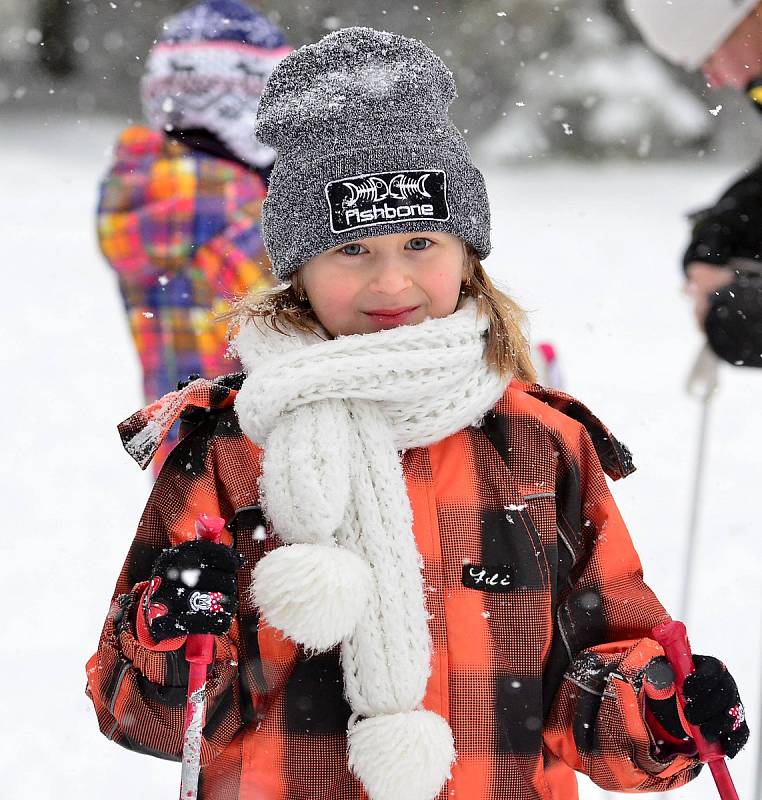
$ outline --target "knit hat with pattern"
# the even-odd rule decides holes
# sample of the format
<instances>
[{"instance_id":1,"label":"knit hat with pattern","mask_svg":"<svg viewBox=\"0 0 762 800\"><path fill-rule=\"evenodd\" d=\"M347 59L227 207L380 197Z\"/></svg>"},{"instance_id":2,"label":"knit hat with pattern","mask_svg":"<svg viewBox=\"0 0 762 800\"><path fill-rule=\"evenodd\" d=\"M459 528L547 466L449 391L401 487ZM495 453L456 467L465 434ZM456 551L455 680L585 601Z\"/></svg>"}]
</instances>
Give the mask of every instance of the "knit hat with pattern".
<instances>
[{"instance_id":1,"label":"knit hat with pattern","mask_svg":"<svg viewBox=\"0 0 762 800\"><path fill-rule=\"evenodd\" d=\"M158 41L148 56L145 74L141 82L141 96L145 117L154 128L162 130L203 128L213 133L239 158L254 167L268 167L274 159L274 151L252 137L258 105L266 81L276 64L291 50L281 30L260 13L238 0L205 0L168 19L164 24Z\"/></svg>"},{"instance_id":2,"label":"knit hat with pattern","mask_svg":"<svg viewBox=\"0 0 762 800\"><path fill-rule=\"evenodd\" d=\"M448 117L448 107L457 94L453 76L441 60L421 41L371 29L355 27L339 30L288 55L272 73L263 94L257 119L256 137L278 151L263 215L265 241L275 274L283 280L320 252L344 243L371 236L412 231L446 231L472 245L482 258L489 254L489 207L483 177L473 164L463 137Z\"/></svg>"}]
</instances>

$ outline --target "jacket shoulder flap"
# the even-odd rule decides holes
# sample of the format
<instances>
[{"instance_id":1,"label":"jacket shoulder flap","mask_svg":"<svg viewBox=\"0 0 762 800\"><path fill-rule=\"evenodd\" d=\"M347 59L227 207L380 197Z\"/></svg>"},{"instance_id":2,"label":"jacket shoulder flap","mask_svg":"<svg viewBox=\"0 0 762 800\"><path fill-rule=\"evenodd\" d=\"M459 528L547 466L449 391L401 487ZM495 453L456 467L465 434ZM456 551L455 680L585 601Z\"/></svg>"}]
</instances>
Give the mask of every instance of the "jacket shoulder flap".
<instances>
[{"instance_id":1,"label":"jacket shoulder flap","mask_svg":"<svg viewBox=\"0 0 762 800\"><path fill-rule=\"evenodd\" d=\"M142 469L146 468L178 418L192 425L198 422L231 409L244 377L243 373L235 373L210 380L197 377L180 386L177 391L171 392L135 413L117 426L124 448Z\"/></svg>"},{"instance_id":2,"label":"jacket shoulder flap","mask_svg":"<svg viewBox=\"0 0 762 800\"><path fill-rule=\"evenodd\" d=\"M614 480L626 477L635 471L631 452L627 446L618 440L590 409L571 395L556 389L544 387L538 384L524 384L514 381L508 390L518 390L581 424L588 432L602 466L607 475Z\"/></svg>"}]
</instances>

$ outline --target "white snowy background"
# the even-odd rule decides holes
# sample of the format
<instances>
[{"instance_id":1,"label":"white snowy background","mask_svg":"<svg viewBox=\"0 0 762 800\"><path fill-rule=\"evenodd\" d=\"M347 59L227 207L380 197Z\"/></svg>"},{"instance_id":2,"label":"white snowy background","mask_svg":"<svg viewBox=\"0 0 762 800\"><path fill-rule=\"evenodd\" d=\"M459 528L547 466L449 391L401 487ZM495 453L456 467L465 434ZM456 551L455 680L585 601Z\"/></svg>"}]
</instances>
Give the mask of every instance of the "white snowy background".
<instances>
[{"instance_id":1,"label":"white snowy background","mask_svg":"<svg viewBox=\"0 0 762 800\"><path fill-rule=\"evenodd\" d=\"M149 480L122 450L114 426L141 405L138 368L113 277L98 255L94 234L96 187L120 123L16 116L0 119L0 220L3 248L0 355L3 380L0 485L4 529L0 538L0 591L2 598L0 737L0 797L27 799L129 800L177 796L179 765L129 753L101 737L85 688L84 664L96 645L109 598L149 488ZM499 167L482 158L492 201L495 250L486 265L530 311L534 338L553 340L560 351L568 389L593 408L633 450L640 471L614 489L639 551L650 583L673 613L679 600L700 407L684 390L685 378L701 340L683 296L677 263L688 232L683 212L710 202L741 166L729 163L608 163L604 165L546 163L538 167ZM689 626L695 651L722 656L739 682L753 731L759 731L761 586L759 556L762 390L762 371L722 368L720 390L713 404L704 498ZM731 765L742 799L750 798L757 745L755 740ZM696 782L672 795L685 800L717 797L707 770ZM602 794L586 784L581 791L590 800Z\"/></svg>"}]
</instances>

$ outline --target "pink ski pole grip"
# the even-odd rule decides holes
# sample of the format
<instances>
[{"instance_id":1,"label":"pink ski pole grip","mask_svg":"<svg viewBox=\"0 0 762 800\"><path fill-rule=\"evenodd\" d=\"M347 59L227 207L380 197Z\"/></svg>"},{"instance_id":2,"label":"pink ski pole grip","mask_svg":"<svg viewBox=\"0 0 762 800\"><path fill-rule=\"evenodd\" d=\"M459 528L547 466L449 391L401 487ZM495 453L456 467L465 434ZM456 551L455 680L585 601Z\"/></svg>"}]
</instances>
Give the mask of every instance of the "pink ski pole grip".
<instances>
[{"instance_id":1,"label":"pink ski pole grip","mask_svg":"<svg viewBox=\"0 0 762 800\"><path fill-rule=\"evenodd\" d=\"M211 516L205 514L201 514L195 524L197 538L206 539L215 543L220 543L225 524L225 520L221 517Z\"/></svg>"},{"instance_id":2,"label":"pink ski pole grip","mask_svg":"<svg viewBox=\"0 0 762 800\"><path fill-rule=\"evenodd\" d=\"M685 625L679 621L671 621L662 624L653 629L652 636L662 647L675 675L676 696L681 708L684 707L683 685L685 680L695 670ZM689 732L695 743L701 761L708 764L720 796L724 800L739 800L738 796L727 767L722 748L718 743L708 742L701 733L699 728L689 724Z\"/></svg>"}]
</instances>

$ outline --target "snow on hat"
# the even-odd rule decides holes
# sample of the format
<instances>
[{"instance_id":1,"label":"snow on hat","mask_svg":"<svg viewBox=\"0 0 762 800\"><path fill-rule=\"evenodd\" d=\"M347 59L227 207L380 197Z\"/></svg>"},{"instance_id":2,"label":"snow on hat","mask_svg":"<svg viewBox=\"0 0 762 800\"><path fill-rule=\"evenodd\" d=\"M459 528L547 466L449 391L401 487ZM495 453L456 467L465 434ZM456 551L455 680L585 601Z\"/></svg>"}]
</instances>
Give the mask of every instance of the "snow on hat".
<instances>
[{"instance_id":1,"label":"snow on hat","mask_svg":"<svg viewBox=\"0 0 762 800\"><path fill-rule=\"evenodd\" d=\"M238 0L205 0L166 20L158 41L148 56L145 74L141 82L141 96L145 117L153 127L164 130L173 129L203 128L212 132L242 160L256 167L268 167L274 159L274 151L254 139L253 132L259 100L266 81L276 64L291 51L281 30L260 13Z\"/></svg>"},{"instance_id":2,"label":"snow on hat","mask_svg":"<svg viewBox=\"0 0 762 800\"><path fill-rule=\"evenodd\" d=\"M631 18L651 48L672 62L688 69L699 68L713 52L727 39L741 22L757 5L760 0L627 0L626 6Z\"/></svg>"},{"instance_id":3,"label":"snow on hat","mask_svg":"<svg viewBox=\"0 0 762 800\"><path fill-rule=\"evenodd\" d=\"M275 274L283 280L313 257L330 248L370 236L413 231L447 231L472 245L482 258L489 254L489 207L483 177L472 162L462 135L448 118L448 107L457 94L453 76L437 55L420 41L368 28L355 27L339 30L290 54L274 69L262 96L255 130L259 139L278 151L263 212L263 233Z\"/></svg>"}]
</instances>

